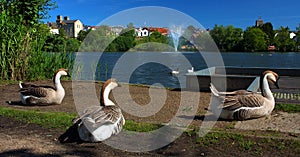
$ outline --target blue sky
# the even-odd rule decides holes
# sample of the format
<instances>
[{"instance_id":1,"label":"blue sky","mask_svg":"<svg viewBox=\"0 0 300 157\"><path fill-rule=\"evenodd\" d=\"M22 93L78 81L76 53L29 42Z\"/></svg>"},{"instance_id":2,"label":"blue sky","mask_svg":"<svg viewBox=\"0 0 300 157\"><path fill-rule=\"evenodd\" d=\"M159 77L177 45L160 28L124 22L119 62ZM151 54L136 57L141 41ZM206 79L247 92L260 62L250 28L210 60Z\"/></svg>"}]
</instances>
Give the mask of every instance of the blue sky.
<instances>
[{"instance_id":1,"label":"blue sky","mask_svg":"<svg viewBox=\"0 0 300 157\"><path fill-rule=\"evenodd\" d=\"M133 8L147 6L155 6L164 7L176 10L185 14L196 20L205 28L213 28L215 24L227 26L228 25L244 29L249 26L253 26L255 24L255 20L260 17L266 22L271 22L275 30L281 26L287 26L292 30L296 29L300 22L300 14L299 10L300 2L299 0L223 0L208 0L204 1L200 0L56 0L58 7L54 10L49 11L51 18L44 20L54 22L57 15L69 16L72 19L78 19L87 25L97 25L104 20L122 11ZM130 21L130 16L128 19L120 18L118 20L122 25L126 26L131 21L135 26L137 25L148 24L152 26L159 26L163 25L163 22L170 19L161 18L163 13L153 12L153 15L162 21L158 21L152 22L146 18L140 21L132 22L135 20ZM178 19L181 17L173 16L172 20Z\"/></svg>"}]
</instances>

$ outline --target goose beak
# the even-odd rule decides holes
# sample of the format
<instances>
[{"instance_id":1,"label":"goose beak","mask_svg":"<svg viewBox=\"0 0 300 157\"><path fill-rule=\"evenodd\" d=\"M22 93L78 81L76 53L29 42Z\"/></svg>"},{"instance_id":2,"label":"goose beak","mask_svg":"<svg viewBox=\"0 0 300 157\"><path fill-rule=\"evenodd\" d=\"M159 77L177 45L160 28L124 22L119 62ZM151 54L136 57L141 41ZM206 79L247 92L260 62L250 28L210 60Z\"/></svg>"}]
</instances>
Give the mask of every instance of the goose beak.
<instances>
[{"instance_id":1,"label":"goose beak","mask_svg":"<svg viewBox=\"0 0 300 157\"><path fill-rule=\"evenodd\" d=\"M279 89L278 81L277 80L274 84L276 87L277 88Z\"/></svg>"},{"instance_id":2,"label":"goose beak","mask_svg":"<svg viewBox=\"0 0 300 157\"><path fill-rule=\"evenodd\" d=\"M68 74L65 76L70 77L72 76L69 74L69 70L67 69L65 69L65 72Z\"/></svg>"}]
</instances>

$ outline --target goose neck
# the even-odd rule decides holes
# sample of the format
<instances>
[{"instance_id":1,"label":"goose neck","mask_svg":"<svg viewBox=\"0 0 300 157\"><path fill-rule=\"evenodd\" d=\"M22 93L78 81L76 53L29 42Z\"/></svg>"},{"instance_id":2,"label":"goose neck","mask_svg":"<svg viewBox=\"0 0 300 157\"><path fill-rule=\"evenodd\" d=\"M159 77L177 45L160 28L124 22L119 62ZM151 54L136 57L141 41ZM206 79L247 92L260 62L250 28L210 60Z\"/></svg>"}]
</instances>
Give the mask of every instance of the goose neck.
<instances>
[{"instance_id":1,"label":"goose neck","mask_svg":"<svg viewBox=\"0 0 300 157\"><path fill-rule=\"evenodd\" d=\"M60 77L61 79L61 75L60 74L56 74L58 75L55 75L54 80L54 82L56 89L60 89L63 88L61 84Z\"/></svg>"},{"instance_id":2,"label":"goose neck","mask_svg":"<svg viewBox=\"0 0 300 157\"><path fill-rule=\"evenodd\" d=\"M267 77L269 76L265 75L263 79L261 88L262 94L263 96L269 99L273 99L272 100L274 99L268 83Z\"/></svg>"},{"instance_id":3,"label":"goose neck","mask_svg":"<svg viewBox=\"0 0 300 157\"><path fill-rule=\"evenodd\" d=\"M112 89L111 90L110 86L106 86L108 87L104 88L104 90L102 94L103 103L105 103L102 105L109 106L116 105L109 99L109 95Z\"/></svg>"}]
</instances>

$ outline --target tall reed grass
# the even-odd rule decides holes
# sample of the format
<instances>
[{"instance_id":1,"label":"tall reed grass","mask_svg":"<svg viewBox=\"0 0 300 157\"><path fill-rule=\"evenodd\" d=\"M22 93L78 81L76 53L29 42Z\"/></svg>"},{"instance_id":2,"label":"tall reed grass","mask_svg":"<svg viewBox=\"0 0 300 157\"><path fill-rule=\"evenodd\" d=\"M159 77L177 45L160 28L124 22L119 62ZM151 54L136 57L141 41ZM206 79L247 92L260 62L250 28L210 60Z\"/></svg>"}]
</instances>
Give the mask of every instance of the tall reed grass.
<instances>
[{"instance_id":1,"label":"tall reed grass","mask_svg":"<svg viewBox=\"0 0 300 157\"><path fill-rule=\"evenodd\" d=\"M29 27L25 25L22 17L15 16L10 14L9 10L4 8L0 8L0 41L1 45L0 50L0 80L35 80L39 79L52 78L53 72L60 68L66 68L71 69L73 61L72 54L68 53L51 53L43 52L42 49L48 36L50 32L47 26L43 24L36 24Z\"/></svg>"}]
</instances>

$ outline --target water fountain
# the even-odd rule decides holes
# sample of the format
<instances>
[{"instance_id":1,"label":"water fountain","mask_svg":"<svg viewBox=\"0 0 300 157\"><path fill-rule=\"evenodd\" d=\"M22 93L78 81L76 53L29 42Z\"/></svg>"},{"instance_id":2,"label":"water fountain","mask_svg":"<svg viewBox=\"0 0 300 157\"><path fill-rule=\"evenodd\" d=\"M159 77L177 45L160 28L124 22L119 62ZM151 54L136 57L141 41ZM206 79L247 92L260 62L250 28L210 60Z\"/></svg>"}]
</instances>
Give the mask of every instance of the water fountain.
<instances>
[{"instance_id":1,"label":"water fountain","mask_svg":"<svg viewBox=\"0 0 300 157\"><path fill-rule=\"evenodd\" d=\"M181 38L182 32L183 34L182 28L181 26L172 26L170 30L170 33L173 41L175 52L177 52L179 41L180 36Z\"/></svg>"}]
</instances>

